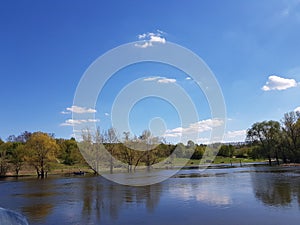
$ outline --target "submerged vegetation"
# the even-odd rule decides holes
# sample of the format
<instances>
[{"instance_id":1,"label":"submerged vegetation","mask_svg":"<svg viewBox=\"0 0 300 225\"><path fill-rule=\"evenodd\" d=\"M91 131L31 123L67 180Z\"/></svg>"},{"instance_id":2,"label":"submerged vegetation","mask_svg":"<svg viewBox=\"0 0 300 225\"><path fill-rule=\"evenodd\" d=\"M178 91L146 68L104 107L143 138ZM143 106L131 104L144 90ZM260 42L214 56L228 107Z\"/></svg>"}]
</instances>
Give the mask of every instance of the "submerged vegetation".
<instances>
[{"instance_id":1,"label":"submerged vegetation","mask_svg":"<svg viewBox=\"0 0 300 225\"><path fill-rule=\"evenodd\" d=\"M51 169L78 168L89 168L96 173L103 168L108 168L108 172L112 173L116 169L127 169L128 172L133 172L137 167L141 167L150 170L154 164L161 162L165 169L185 163L189 160L188 165L197 165L205 154L212 154L217 156L214 161L207 161L207 163L228 163L249 162L257 160L264 161L266 158L271 166L273 160L278 164L282 163L300 162L300 113L291 112L285 114L281 122L271 121L273 120L254 123L247 131L246 141L242 143L221 144L219 150L215 152L205 150L211 147L203 144L197 144L192 141L188 141L186 145L182 143L174 144L166 143L163 138L153 136L150 132L146 130L139 136L131 136L129 132L123 132L122 139L120 141L113 127L101 133L99 128L93 133L88 131L82 132L82 140L77 141L73 138L69 139L55 138L54 134L39 132L32 133L25 131L21 135L17 136L12 135L8 137L6 142L0 139L0 176L10 175L14 174L18 176L21 170L25 175L27 171L35 171L38 176L42 178L46 176Z\"/></svg>"}]
</instances>

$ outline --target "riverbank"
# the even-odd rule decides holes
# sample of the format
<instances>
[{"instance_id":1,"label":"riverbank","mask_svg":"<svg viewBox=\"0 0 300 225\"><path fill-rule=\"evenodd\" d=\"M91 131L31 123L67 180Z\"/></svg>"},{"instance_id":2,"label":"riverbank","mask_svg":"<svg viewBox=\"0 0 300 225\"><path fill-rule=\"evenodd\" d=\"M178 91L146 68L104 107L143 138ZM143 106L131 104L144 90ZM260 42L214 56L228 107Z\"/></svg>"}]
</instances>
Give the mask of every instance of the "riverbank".
<instances>
[{"instance_id":1,"label":"riverbank","mask_svg":"<svg viewBox=\"0 0 300 225\"><path fill-rule=\"evenodd\" d=\"M160 168L153 167L156 169L172 169L177 168L188 169L192 169L211 168L219 167L226 168L247 166L251 166L268 164L267 160L261 159L255 160L247 158L231 158L221 157L217 156L214 161L210 164L200 164L200 160L191 159L184 165L183 165L186 161L186 159L180 158L175 158L171 164L165 164ZM87 174L94 174L94 171L86 164L81 164L67 165L59 163L51 163L51 170L47 172L47 176L65 175L69 175L80 174L80 175ZM24 165L22 171L21 169L18 176L12 171L8 171L6 175L1 177L20 177L33 176L37 176L36 172L32 167L28 165ZM296 167L300 166L300 163L291 163L289 164L280 164L280 166L285 167ZM126 168L121 169L116 167L114 170L115 172L126 171ZM83 173L79 173L81 170Z\"/></svg>"}]
</instances>

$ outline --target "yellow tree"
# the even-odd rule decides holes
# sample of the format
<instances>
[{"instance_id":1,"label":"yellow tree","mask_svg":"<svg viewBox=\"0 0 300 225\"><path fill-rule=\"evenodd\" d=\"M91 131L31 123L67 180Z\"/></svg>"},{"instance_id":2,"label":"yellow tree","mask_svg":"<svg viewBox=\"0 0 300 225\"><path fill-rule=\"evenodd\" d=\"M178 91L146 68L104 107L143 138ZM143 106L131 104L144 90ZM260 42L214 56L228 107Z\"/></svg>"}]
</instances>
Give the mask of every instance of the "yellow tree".
<instances>
[{"instance_id":1,"label":"yellow tree","mask_svg":"<svg viewBox=\"0 0 300 225\"><path fill-rule=\"evenodd\" d=\"M55 156L57 152L58 148L58 146L55 141L53 137L48 134L40 132L34 132L29 139L26 144L28 161L34 166L36 170L39 177L44 178L48 171L50 166L49 167L49 162L55 160Z\"/></svg>"}]
</instances>

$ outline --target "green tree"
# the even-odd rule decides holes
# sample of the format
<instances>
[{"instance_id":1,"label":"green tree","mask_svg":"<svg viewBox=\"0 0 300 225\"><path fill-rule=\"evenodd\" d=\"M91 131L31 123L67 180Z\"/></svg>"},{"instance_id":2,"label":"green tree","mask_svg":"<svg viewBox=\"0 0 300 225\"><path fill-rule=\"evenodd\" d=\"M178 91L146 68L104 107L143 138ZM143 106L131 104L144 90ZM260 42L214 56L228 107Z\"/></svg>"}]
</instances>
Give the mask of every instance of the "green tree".
<instances>
[{"instance_id":1,"label":"green tree","mask_svg":"<svg viewBox=\"0 0 300 225\"><path fill-rule=\"evenodd\" d=\"M194 153L191 158L192 159L200 159L202 158L205 151L205 146L203 145L196 145L196 147Z\"/></svg>"},{"instance_id":2,"label":"green tree","mask_svg":"<svg viewBox=\"0 0 300 225\"><path fill-rule=\"evenodd\" d=\"M0 146L0 176L5 176L9 168L9 163L8 165L9 160L8 155L7 153L9 148L11 147L11 143L7 142L7 143L2 142L2 144Z\"/></svg>"},{"instance_id":3,"label":"green tree","mask_svg":"<svg viewBox=\"0 0 300 225\"><path fill-rule=\"evenodd\" d=\"M49 163L55 160L58 147L53 137L48 134L40 132L34 132L30 137L26 144L27 153L27 159L30 163L32 165L35 167L38 177L44 178L48 171L49 171L50 167Z\"/></svg>"},{"instance_id":4,"label":"green tree","mask_svg":"<svg viewBox=\"0 0 300 225\"><path fill-rule=\"evenodd\" d=\"M234 153L234 149L233 145L222 145L218 153L219 156L228 157L232 158L230 157L232 157Z\"/></svg>"},{"instance_id":5,"label":"green tree","mask_svg":"<svg viewBox=\"0 0 300 225\"><path fill-rule=\"evenodd\" d=\"M60 146L60 152L59 157L65 165L74 165L75 163L79 163L83 162L83 159L79 149L76 141L75 138L68 139L70 140L60 139L56 140L58 145Z\"/></svg>"},{"instance_id":6,"label":"green tree","mask_svg":"<svg viewBox=\"0 0 300 225\"><path fill-rule=\"evenodd\" d=\"M277 148L279 142L280 130L280 126L279 122L270 120L271 121L266 121L254 123L251 128L247 130L247 141L249 141L252 143L258 143L261 148L262 154L263 156L268 158L269 162L269 165L271 165L271 161L272 157L276 157L277 161L278 165L279 164Z\"/></svg>"},{"instance_id":7,"label":"green tree","mask_svg":"<svg viewBox=\"0 0 300 225\"><path fill-rule=\"evenodd\" d=\"M285 114L283 119L282 121L283 135L284 139L282 140L284 143L283 147L287 147L285 149L291 152L289 158L292 158L294 162L295 161L300 161L300 113L298 112L290 112ZM283 155L286 156L286 154ZM288 152L287 155L289 154Z\"/></svg>"},{"instance_id":8,"label":"green tree","mask_svg":"<svg viewBox=\"0 0 300 225\"><path fill-rule=\"evenodd\" d=\"M24 144L18 144L12 152L11 158L11 162L14 168L15 172L17 176L19 175L19 171L20 171L24 163L25 155L25 148Z\"/></svg>"}]
</instances>

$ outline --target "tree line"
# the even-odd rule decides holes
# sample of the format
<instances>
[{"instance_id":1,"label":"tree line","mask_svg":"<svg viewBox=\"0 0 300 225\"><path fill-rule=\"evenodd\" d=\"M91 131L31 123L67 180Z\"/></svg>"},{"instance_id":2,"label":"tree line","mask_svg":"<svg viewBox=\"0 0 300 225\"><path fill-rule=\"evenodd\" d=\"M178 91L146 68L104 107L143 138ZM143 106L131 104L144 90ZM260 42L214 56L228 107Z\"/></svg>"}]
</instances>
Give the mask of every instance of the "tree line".
<instances>
[{"instance_id":1,"label":"tree line","mask_svg":"<svg viewBox=\"0 0 300 225\"><path fill-rule=\"evenodd\" d=\"M17 136L12 135L7 138L5 142L0 139L0 176L5 176L8 171L14 171L17 176L25 165L34 168L39 177L45 177L54 163L69 165L83 164L89 166L96 173L106 168L111 174L115 168L126 168L128 172L133 172L137 167L141 166L150 170L154 164L161 162L166 166L172 166L176 158L196 159L201 159L204 154L211 154L223 157L238 158L267 159L271 165L274 158L277 163L300 162L300 112L291 112L285 114L283 118L280 122L271 120L254 123L247 131L246 142L238 144L222 144L219 150L215 152L207 151L209 146L188 141L186 145L182 143L175 144L167 143L163 138L154 136L147 130L143 131L140 136L132 135L128 132L123 132L121 139L113 128L103 131L98 128L95 132L86 131L82 131L81 140L56 138L53 133L35 132L33 133L26 131Z\"/></svg>"},{"instance_id":2,"label":"tree line","mask_svg":"<svg viewBox=\"0 0 300 225\"><path fill-rule=\"evenodd\" d=\"M74 138L68 140L64 139L55 139L54 134L50 134L41 132L35 132L33 133L26 131L21 134L22 135L16 136L12 135L8 137L6 142L0 139L0 176L5 176L9 169L14 171L18 177L20 171L24 166L25 164L30 166L35 169L38 176L44 178L51 169L51 163L62 163L68 165L72 165L78 163L85 162L81 155L78 148L77 143Z\"/></svg>"},{"instance_id":3,"label":"tree line","mask_svg":"<svg viewBox=\"0 0 300 225\"><path fill-rule=\"evenodd\" d=\"M290 112L285 114L283 118L280 122L272 120L259 122L253 124L247 131L247 136L246 141L253 147L252 155L257 158L267 158L271 166L273 157L279 166L281 160L285 163L294 162L292 163L300 162L300 112Z\"/></svg>"}]
</instances>

